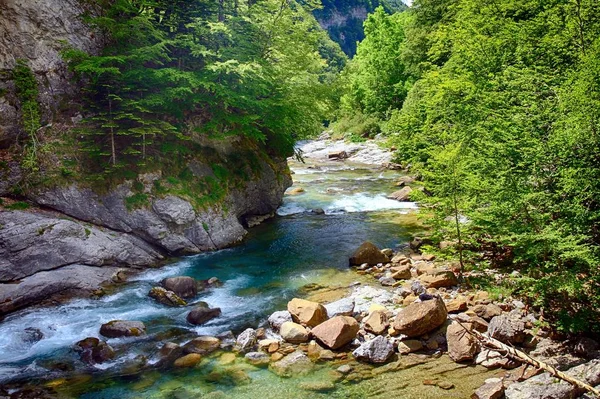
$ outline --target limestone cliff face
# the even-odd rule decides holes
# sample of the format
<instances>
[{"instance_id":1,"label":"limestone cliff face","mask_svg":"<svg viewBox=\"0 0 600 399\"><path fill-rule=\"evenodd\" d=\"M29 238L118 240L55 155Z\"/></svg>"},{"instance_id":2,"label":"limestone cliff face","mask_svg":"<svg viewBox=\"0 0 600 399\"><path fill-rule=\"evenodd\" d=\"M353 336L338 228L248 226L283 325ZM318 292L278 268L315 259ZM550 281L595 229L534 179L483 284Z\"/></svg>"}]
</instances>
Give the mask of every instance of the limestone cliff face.
<instances>
[{"instance_id":1,"label":"limestone cliff face","mask_svg":"<svg viewBox=\"0 0 600 399\"><path fill-rule=\"evenodd\" d=\"M101 193L80 183L59 184L19 190L22 197L40 207L31 210L13 211L0 208L0 315L37 303L53 295L68 292L91 291L104 282L109 281L123 268L139 268L159 264L166 256L195 253L223 248L238 242L246 235L248 226L273 214L280 204L284 192L292 183L285 159L259 154L245 181L228 190L219 201L200 207L191 198L174 194L157 194L152 191L155 181L161 178L161 166L156 164L155 171L126 181ZM96 53L101 49L102 41L82 20L82 14L95 11L83 5L94 2L74 0L0 0L0 150L13 144L20 131L20 104L14 93L11 71L19 59L24 59L36 75L40 92L39 100L43 114L44 123L53 123L59 112L62 118L69 115L71 104L79 90L72 82L60 54L63 43L90 53ZM199 143L225 160L239 157L247 143L237 138L228 141ZM0 162L0 196L8 194L21 180L18 161ZM188 167L199 179L212 173L210 163L197 156ZM126 201L138 190L141 184L148 201L132 210Z\"/></svg>"},{"instance_id":2,"label":"limestone cliff face","mask_svg":"<svg viewBox=\"0 0 600 399\"><path fill-rule=\"evenodd\" d=\"M13 143L19 132L20 120L20 104L14 93L14 85L11 79L11 72L18 59L25 59L37 78L40 91L39 101L42 109L44 122L49 122L64 102L69 102L76 89L70 81L66 67L60 56L60 51L65 43L90 53L96 53L101 47L101 38L83 22L81 16L86 12L94 11L83 6L84 2L76 0L1 0L0 5L0 149Z\"/></svg>"}]
</instances>

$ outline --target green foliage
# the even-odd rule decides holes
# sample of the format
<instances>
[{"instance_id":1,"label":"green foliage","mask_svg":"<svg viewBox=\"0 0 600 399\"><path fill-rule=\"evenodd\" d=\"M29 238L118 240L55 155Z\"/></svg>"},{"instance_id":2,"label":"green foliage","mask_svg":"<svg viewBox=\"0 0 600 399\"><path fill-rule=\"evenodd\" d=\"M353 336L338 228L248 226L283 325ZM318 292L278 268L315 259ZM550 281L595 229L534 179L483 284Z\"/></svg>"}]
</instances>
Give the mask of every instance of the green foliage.
<instances>
[{"instance_id":1,"label":"green foliage","mask_svg":"<svg viewBox=\"0 0 600 399\"><path fill-rule=\"evenodd\" d=\"M29 203L22 201L17 201L9 205L6 205L5 208L11 210L25 210L30 208L31 207Z\"/></svg>"},{"instance_id":2,"label":"green foliage","mask_svg":"<svg viewBox=\"0 0 600 399\"><path fill-rule=\"evenodd\" d=\"M39 170L38 152L39 146L39 141L37 133L41 125L41 116L38 101L38 88L35 76L27 64L24 60L17 60L16 65L12 72L12 78L14 82L17 96L19 98L22 126L29 138L23 149L22 167L31 172L35 172Z\"/></svg>"},{"instance_id":3,"label":"green foliage","mask_svg":"<svg viewBox=\"0 0 600 399\"><path fill-rule=\"evenodd\" d=\"M357 113L345 116L333 123L331 127L333 130L335 138L340 137L345 137L354 142L364 141L369 138L372 138L376 135L381 132L379 121L378 119L372 116L368 116L357 112Z\"/></svg>"},{"instance_id":4,"label":"green foliage","mask_svg":"<svg viewBox=\"0 0 600 399\"><path fill-rule=\"evenodd\" d=\"M295 139L313 135L319 131L324 117L331 108L333 76L343 67L345 60L338 47L326 37L310 13L311 9L294 1L264 0L248 2L235 0L213 1L119 0L109 4L102 16L90 20L111 39L101 55L92 56L73 49L65 49L63 55L76 75L86 86L87 110L91 115L79 133L83 138L80 145L88 157L89 169L99 174L114 174L123 169L140 169L152 164L167 152L178 152L192 141L201 141L203 136L226 139L231 136L241 136L263 144L274 154L291 155Z\"/></svg>"},{"instance_id":5,"label":"green foliage","mask_svg":"<svg viewBox=\"0 0 600 399\"><path fill-rule=\"evenodd\" d=\"M128 210L132 211L131 210L144 207L145 206L149 205L149 198L147 194L143 193L136 193L126 198L125 199L125 204Z\"/></svg>"},{"instance_id":6,"label":"green foliage","mask_svg":"<svg viewBox=\"0 0 600 399\"><path fill-rule=\"evenodd\" d=\"M344 107L382 117L382 129L397 149L397 160L422 174L429 197L422 198L436 216L430 220L439 233L437 239L462 240L460 248L478 251L494 266L521 269L522 277L510 282L509 291L523 296L542 309L545 319L563 331L600 331L600 273L597 266L600 261L600 162L600 82L600 6L592 0L554 1L416 0L414 5L401 17L379 14L371 17L374 29L359 47L357 59L346 70ZM375 69L395 78L378 80L376 85L368 81ZM382 45L387 37L397 37L395 49ZM384 48L390 48L375 59L383 64L377 66L369 57Z\"/></svg>"}]
</instances>

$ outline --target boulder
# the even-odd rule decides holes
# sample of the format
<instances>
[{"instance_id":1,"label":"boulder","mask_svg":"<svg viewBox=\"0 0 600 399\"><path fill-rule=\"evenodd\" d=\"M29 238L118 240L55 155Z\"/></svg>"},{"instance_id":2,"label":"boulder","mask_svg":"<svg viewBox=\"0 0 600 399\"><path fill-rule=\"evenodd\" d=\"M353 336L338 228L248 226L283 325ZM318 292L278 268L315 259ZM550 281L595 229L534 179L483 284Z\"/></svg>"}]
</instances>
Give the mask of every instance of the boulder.
<instances>
[{"instance_id":1,"label":"boulder","mask_svg":"<svg viewBox=\"0 0 600 399\"><path fill-rule=\"evenodd\" d=\"M475 358L475 364L480 365L489 369L503 368L504 369L514 369L521 364L509 358L498 352L487 349L483 349Z\"/></svg>"},{"instance_id":2,"label":"boulder","mask_svg":"<svg viewBox=\"0 0 600 399\"><path fill-rule=\"evenodd\" d=\"M388 330L389 324L388 318L386 312L381 310L377 310L370 313L364 321L364 326L365 330L373 333L377 335L382 334Z\"/></svg>"},{"instance_id":3,"label":"boulder","mask_svg":"<svg viewBox=\"0 0 600 399\"><path fill-rule=\"evenodd\" d=\"M355 339L359 329L358 323L354 318L346 316L337 316L326 321L312 329L311 334L319 341L327 347L331 349L337 349L349 343Z\"/></svg>"},{"instance_id":4,"label":"boulder","mask_svg":"<svg viewBox=\"0 0 600 399\"><path fill-rule=\"evenodd\" d=\"M460 324L456 322L447 327L446 338L448 349L448 354L451 359L456 362L461 362L471 360L474 358L478 350L478 344L476 339L469 333L473 328L471 324Z\"/></svg>"},{"instance_id":5,"label":"boulder","mask_svg":"<svg viewBox=\"0 0 600 399\"><path fill-rule=\"evenodd\" d=\"M187 305L186 301L179 297L172 291L170 291L162 287L153 287L150 291L148 295L152 298L158 302L167 306L174 307L186 306Z\"/></svg>"},{"instance_id":6,"label":"boulder","mask_svg":"<svg viewBox=\"0 0 600 399\"><path fill-rule=\"evenodd\" d=\"M352 316L354 311L355 303L353 298L344 298L326 305L325 306L327 313L328 317L332 318L336 316Z\"/></svg>"},{"instance_id":7,"label":"boulder","mask_svg":"<svg viewBox=\"0 0 600 399\"><path fill-rule=\"evenodd\" d=\"M474 392L470 399L500 399L504 397L505 388L503 382L500 378L494 378L489 380L483 385Z\"/></svg>"},{"instance_id":8,"label":"boulder","mask_svg":"<svg viewBox=\"0 0 600 399\"><path fill-rule=\"evenodd\" d=\"M293 298L287 305L288 310L294 322L307 326L312 327L316 326L328 319L327 312L324 306L316 302L313 302L297 298Z\"/></svg>"},{"instance_id":9,"label":"boulder","mask_svg":"<svg viewBox=\"0 0 600 399\"><path fill-rule=\"evenodd\" d=\"M382 249L381 252L385 255L389 257L392 257L393 255L393 250L389 248L384 248L386 249Z\"/></svg>"},{"instance_id":10,"label":"boulder","mask_svg":"<svg viewBox=\"0 0 600 399\"><path fill-rule=\"evenodd\" d=\"M74 350L79 353L81 360L86 363L91 365L105 362L111 360L115 357L115 353L112 347L105 342L94 337L90 337L76 343Z\"/></svg>"},{"instance_id":11,"label":"boulder","mask_svg":"<svg viewBox=\"0 0 600 399\"><path fill-rule=\"evenodd\" d=\"M196 353L202 355L209 354L219 349L221 342L218 338L210 336L201 336L192 340L184 345L183 349L185 353Z\"/></svg>"},{"instance_id":12,"label":"boulder","mask_svg":"<svg viewBox=\"0 0 600 399\"><path fill-rule=\"evenodd\" d=\"M309 333L302 325L292 322L286 322L281 325L279 333L284 340L291 343L296 344L308 341L309 337Z\"/></svg>"},{"instance_id":13,"label":"boulder","mask_svg":"<svg viewBox=\"0 0 600 399\"><path fill-rule=\"evenodd\" d=\"M341 150L341 151L328 152L328 158L331 159L337 159L341 160L346 159L350 156L348 154L346 151Z\"/></svg>"},{"instance_id":14,"label":"boulder","mask_svg":"<svg viewBox=\"0 0 600 399\"><path fill-rule=\"evenodd\" d=\"M364 343L355 350L353 351L353 355L356 359L367 362L376 364L385 363L394 353L393 344L382 336L378 336L370 341Z\"/></svg>"},{"instance_id":15,"label":"boulder","mask_svg":"<svg viewBox=\"0 0 600 399\"><path fill-rule=\"evenodd\" d=\"M399 201L408 201L412 192L413 191L411 187L407 186L405 186L399 190L394 192L387 197L387 198Z\"/></svg>"},{"instance_id":16,"label":"boulder","mask_svg":"<svg viewBox=\"0 0 600 399\"><path fill-rule=\"evenodd\" d=\"M309 358L301 351L295 351L282 358L281 360L271 363L270 368L276 374L283 377L288 377L302 375L306 374L311 371L313 365Z\"/></svg>"},{"instance_id":17,"label":"boulder","mask_svg":"<svg viewBox=\"0 0 600 399\"><path fill-rule=\"evenodd\" d=\"M388 263L389 261L388 256L384 255L379 248L372 243L368 241L366 241L357 249L349 260L350 266L358 266L363 264L376 265L380 263Z\"/></svg>"},{"instance_id":18,"label":"boulder","mask_svg":"<svg viewBox=\"0 0 600 399\"><path fill-rule=\"evenodd\" d=\"M396 280L406 280L412 278L412 275L410 265L406 264L406 265L399 266L391 268L392 274L392 278Z\"/></svg>"},{"instance_id":19,"label":"boulder","mask_svg":"<svg viewBox=\"0 0 600 399\"><path fill-rule=\"evenodd\" d=\"M446 308L449 314L450 313L457 313L465 311L468 307L468 303L466 298L464 296L460 295L453 299L447 303L446 304Z\"/></svg>"},{"instance_id":20,"label":"boulder","mask_svg":"<svg viewBox=\"0 0 600 399\"><path fill-rule=\"evenodd\" d=\"M458 285L458 279L452 271L438 270L433 270L420 276L419 279L422 283L425 288L433 288L450 287Z\"/></svg>"},{"instance_id":21,"label":"boulder","mask_svg":"<svg viewBox=\"0 0 600 399\"><path fill-rule=\"evenodd\" d=\"M173 277L162 280L161 284L164 288L173 292L178 296L182 298L191 298L195 297L198 293L198 286L197 282L194 278L186 276L179 276L177 277Z\"/></svg>"},{"instance_id":22,"label":"boulder","mask_svg":"<svg viewBox=\"0 0 600 399\"><path fill-rule=\"evenodd\" d=\"M190 368L196 366L202 359L201 355L194 353L192 353L179 358L175 360L174 365L175 367L180 368Z\"/></svg>"},{"instance_id":23,"label":"boulder","mask_svg":"<svg viewBox=\"0 0 600 399\"><path fill-rule=\"evenodd\" d=\"M278 311L274 312L270 317L269 315L268 321L271 327L276 331L278 331L283 323L293 321L292 318L291 314L287 310L285 311Z\"/></svg>"},{"instance_id":24,"label":"boulder","mask_svg":"<svg viewBox=\"0 0 600 399\"><path fill-rule=\"evenodd\" d=\"M159 351L159 353L161 360L161 365L171 363L175 360L183 355L183 348L179 345L172 342L168 342L163 345Z\"/></svg>"},{"instance_id":25,"label":"boulder","mask_svg":"<svg viewBox=\"0 0 600 399\"><path fill-rule=\"evenodd\" d=\"M312 340L308 345L307 349L307 353L308 357L314 361L318 360L322 360L326 361L335 359L335 356L333 352L324 348L319 345L316 341Z\"/></svg>"},{"instance_id":26,"label":"boulder","mask_svg":"<svg viewBox=\"0 0 600 399\"><path fill-rule=\"evenodd\" d=\"M433 330L441 326L447 320L447 312L443 300L437 296L432 299L410 304L405 308L399 311L394 322L393 327L395 331L408 337L417 337Z\"/></svg>"},{"instance_id":27,"label":"boulder","mask_svg":"<svg viewBox=\"0 0 600 399\"><path fill-rule=\"evenodd\" d=\"M578 397L583 391L564 381L558 379L552 376L548 373L544 373L521 382L513 383L507 387L505 393L506 399L569 399ZM597 386L600 382L600 359L596 359L589 362L573 368L565 372L566 374L576 378L592 386Z\"/></svg>"},{"instance_id":28,"label":"boulder","mask_svg":"<svg viewBox=\"0 0 600 399\"><path fill-rule=\"evenodd\" d=\"M105 337L109 338L128 337L135 337L145 335L146 331L146 328L143 322L137 321L131 321L113 320L113 321L103 324L100 329L100 334Z\"/></svg>"},{"instance_id":29,"label":"boulder","mask_svg":"<svg viewBox=\"0 0 600 399\"><path fill-rule=\"evenodd\" d=\"M256 344L257 340L257 334L255 330L251 328L248 328L241 333L237 338L235 347L238 351L242 352L246 352L250 350Z\"/></svg>"},{"instance_id":30,"label":"boulder","mask_svg":"<svg viewBox=\"0 0 600 399\"><path fill-rule=\"evenodd\" d=\"M498 306L494 304L482 305L484 304L480 304L475 306L471 309L476 315L482 318L487 321L490 321L493 317L501 315L503 313L502 309Z\"/></svg>"},{"instance_id":31,"label":"boulder","mask_svg":"<svg viewBox=\"0 0 600 399\"><path fill-rule=\"evenodd\" d=\"M493 317L489 324L488 333L491 337L499 340L502 342L512 344L519 344L524 342L526 337L525 330L525 325L523 321L510 314L505 314Z\"/></svg>"},{"instance_id":32,"label":"boulder","mask_svg":"<svg viewBox=\"0 0 600 399\"><path fill-rule=\"evenodd\" d=\"M220 316L222 312L220 308L208 308L204 306L199 306L194 309L187 315L187 319L188 323L195 325L200 325L204 324L213 319Z\"/></svg>"},{"instance_id":33,"label":"boulder","mask_svg":"<svg viewBox=\"0 0 600 399\"><path fill-rule=\"evenodd\" d=\"M419 351L419 350L423 349L423 345L421 341L419 340L405 340L398 342L397 348L399 353L404 355L407 354Z\"/></svg>"},{"instance_id":34,"label":"boulder","mask_svg":"<svg viewBox=\"0 0 600 399\"><path fill-rule=\"evenodd\" d=\"M251 364L258 367L263 366L267 366L270 362L270 356L266 354L263 352L250 352L245 355L245 359Z\"/></svg>"}]
</instances>

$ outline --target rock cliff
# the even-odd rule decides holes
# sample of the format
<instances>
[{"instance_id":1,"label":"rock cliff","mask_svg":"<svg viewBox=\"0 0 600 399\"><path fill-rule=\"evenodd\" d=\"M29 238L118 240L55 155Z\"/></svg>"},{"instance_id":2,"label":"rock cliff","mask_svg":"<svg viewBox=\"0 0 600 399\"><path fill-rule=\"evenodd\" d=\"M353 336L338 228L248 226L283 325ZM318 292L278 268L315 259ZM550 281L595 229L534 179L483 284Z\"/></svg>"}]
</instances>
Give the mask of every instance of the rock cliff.
<instances>
[{"instance_id":1,"label":"rock cliff","mask_svg":"<svg viewBox=\"0 0 600 399\"><path fill-rule=\"evenodd\" d=\"M238 138L197 143L206 153L214 155L210 160L201 154L180 156L195 180L211 179L227 187L219 187L219 196L208 193L156 191L156 187L169 176L161 165L152 165L151 171L106 187L100 190L80 180L54 181L46 176L44 185L20 185L22 175L18 160L12 159L5 161L0 154L0 197L12 192L33 205L30 210L11 210L0 203L0 315L43 300L53 295L92 291L113 278L121 268L138 268L156 265L169 255L189 254L218 249L237 243L245 236L247 226L274 214L291 180L286 162L280 157L267 155L265 149L258 145L248 148L248 142ZM44 124L61 123L73 113L78 89L72 82L59 53L65 44L92 54L101 49L102 40L81 18L84 13L95 11L87 1L69 0L3 0L0 4L0 150L14 144L20 131L20 107L11 73L18 59L24 59L35 74L39 89L39 101ZM236 160L228 169L243 168L246 178L231 185L213 174L215 156L221 161ZM144 202L132 206L129 200L136 195L144 197ZM245 163L244 155L253 151L254 159ZM203 195L211 197L199 205L197 198Z\"/></svg>"}]
</instances>

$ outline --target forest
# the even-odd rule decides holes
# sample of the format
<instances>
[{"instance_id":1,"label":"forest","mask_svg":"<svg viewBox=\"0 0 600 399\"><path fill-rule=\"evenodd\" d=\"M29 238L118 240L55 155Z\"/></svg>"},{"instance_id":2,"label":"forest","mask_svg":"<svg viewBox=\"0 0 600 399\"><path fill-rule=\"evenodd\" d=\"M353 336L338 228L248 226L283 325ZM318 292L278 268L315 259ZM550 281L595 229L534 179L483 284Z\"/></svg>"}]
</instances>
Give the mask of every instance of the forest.
<instances>
[{"instance_id":1,"label":"forest","mask_svg":"<svg viewBox=\"0 0 600 399\"><path fill-rule=\"evenodd\" d=\"M344 88L335 128L356 141L382 132L396 150L396 160L423 178L425 191L414 195L430 207L436 239L458 242L455 253L469 267L515 270L500 289L520 296L542 310L545 320L563 332L599 331L600 279L599 261L600 183L600 3L590 0L493 0L417 0L407 12L388 15L381 7L365 21L366 39L359 44L357 54L342 74L341 84Z\"/></svg>"}]
</instances>

